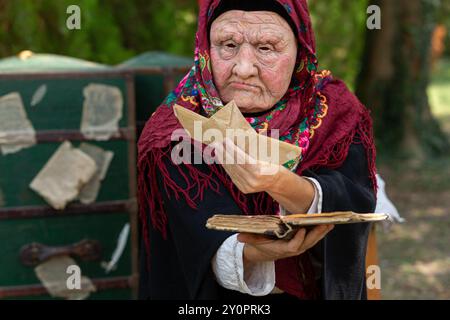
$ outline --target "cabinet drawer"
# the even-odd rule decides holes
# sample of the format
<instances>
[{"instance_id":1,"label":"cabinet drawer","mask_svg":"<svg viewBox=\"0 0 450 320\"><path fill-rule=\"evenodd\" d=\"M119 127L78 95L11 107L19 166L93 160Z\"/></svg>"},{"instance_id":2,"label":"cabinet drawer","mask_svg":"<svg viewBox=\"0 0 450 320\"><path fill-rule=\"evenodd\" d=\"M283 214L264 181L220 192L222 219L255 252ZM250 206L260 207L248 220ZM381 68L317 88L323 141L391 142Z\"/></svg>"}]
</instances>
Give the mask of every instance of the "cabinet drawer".
<instances>
[{"instance_id":1,"label":"cabinet drawer","mask_svg":"<svg viewBox=\"0 0 450 320\"><path fill-rule=\"evenodd\" d=\"M117 243L117 239L124 225L129 221L128 213L110 213L102 215L86 214L68 217L67 216L32 219L4 220L0 221L0 241L3 245L0 250L2 261L0 268L0 292L2 287L6 287L22 285L36 285L39 281L32 267L26 266L21 262L20 255L21 248L25 245L35 242L51 246L64 246L78 242L84 239L97 240L101 246L101 259L97 261L83 261L74 257L81 270L81 274L93 279L117 278L126 277L131 273L131 254L130 239L128 239L124 252L117 264L116 269L107 274L101 266L101 261L109 261Z\"/></svg>"}]
</instances>

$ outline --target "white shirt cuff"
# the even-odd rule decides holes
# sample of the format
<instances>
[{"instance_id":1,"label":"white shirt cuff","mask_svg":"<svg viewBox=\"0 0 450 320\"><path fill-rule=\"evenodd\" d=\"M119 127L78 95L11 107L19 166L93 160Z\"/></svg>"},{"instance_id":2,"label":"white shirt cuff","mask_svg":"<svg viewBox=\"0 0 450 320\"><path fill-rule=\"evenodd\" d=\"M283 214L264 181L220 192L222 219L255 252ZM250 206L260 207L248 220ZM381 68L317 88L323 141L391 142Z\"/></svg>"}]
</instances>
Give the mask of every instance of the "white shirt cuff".
<instances>
[{"instance_id":1,"label":"white shirt cuff","mask_svg":"<svg viewBox=\"0 0 450 320\"><path fill-rule=\"evenodd\" d=\"M237 240L237 234L234 234L225 240L218 250L212 260L212 268L218 283L224 288L255 296L263 296L269 294L273 289L275 285L275 265L273 261L261 262L249 264L245 272L245 280L244 277L243 252L244 244Z\"/></svg>"},{"instance_id":2,"label":"white shirt cuff","mask_svg":"<svg viewBox=\"0 0 450 320\"><path fill-rule=\"evenodd\" d=\"M310 207L307 212L308 214L313 213L322 213L323 192L320 184L316 179L308 177L303 177L306 179L313 183L313 184L315 191L314 199Z\"/></svg>"}]
</instances>

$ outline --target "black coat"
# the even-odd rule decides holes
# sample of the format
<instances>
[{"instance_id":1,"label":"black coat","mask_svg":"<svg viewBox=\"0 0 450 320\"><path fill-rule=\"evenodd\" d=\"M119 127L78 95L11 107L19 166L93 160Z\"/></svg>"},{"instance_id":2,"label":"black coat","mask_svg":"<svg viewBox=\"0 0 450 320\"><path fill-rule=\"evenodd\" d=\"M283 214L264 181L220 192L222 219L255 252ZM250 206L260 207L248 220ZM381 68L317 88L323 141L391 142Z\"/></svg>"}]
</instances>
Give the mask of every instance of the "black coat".
<instances>
[{"instance_id":1,"label":"black coat","mask_svg":"<svg viewBox=\"0 0 450 320\"><path fill-rule=\"evenodd\" d=\"M199 202L197 210L192 209L182 198L175 200L163 192L164 205L168 217L167 240L163 239L160 233L150 227L150 272L146 267L147 256L141 245L140 292L140 299L239 299L254 300L277 299L293 299L287 294L279 294L262 297L254 297L221 287L216 281L211 266L211 260L220 246L232 233L206 229L205 225L208 218L217 213L238 214L242 212L223 185L219 195L213 191L205 191L203 201ZM367 242L370 226L369 222L356 224L338 225L311 250L321 263L321 275L320 279L321 295L322 299L366 299L365 272L365 258ZM374 212L376 201L369 175L365 151L361 144L352 144L345 162L340 168L333 170L323 168L305 171L303 175L315 178L320 183L323 193L322 212L343 211L352 211L360 213ZM178 170L172 163L168 161L167 165L172 178L181 185L185 184ZM199 165L200 171L209 172L207 165Z\"/></svg>"}]
</instances>

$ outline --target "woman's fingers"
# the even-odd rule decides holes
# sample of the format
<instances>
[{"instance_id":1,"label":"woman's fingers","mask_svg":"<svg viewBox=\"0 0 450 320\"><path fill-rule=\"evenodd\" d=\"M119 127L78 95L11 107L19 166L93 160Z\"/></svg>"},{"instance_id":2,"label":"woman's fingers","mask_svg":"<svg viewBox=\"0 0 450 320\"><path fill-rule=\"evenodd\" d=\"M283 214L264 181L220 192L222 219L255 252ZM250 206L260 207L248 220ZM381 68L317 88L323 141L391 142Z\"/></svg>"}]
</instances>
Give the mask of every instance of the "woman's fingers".
<instances>
[{"instance_id":1,"label":"woman's fingers","mask_svg":"<svg viewBox=\"0 0 450 320\"><path fill-rule=\"evenodd\" d=\"M242 242L250 244L261 244L276 241L274 240L262 235L247 233L239 233L237 237L238 242Z\"/></svg>"},{"instance_id":2,"label":"woman's fingers","mask_svg":"<svg viewBox=\"0 0 450 320\"><path fill-rule=\"evenodd\" d=\"M268 185L273 184L273 177L279 170L281 166L268 163L254 159L243 150L238 147L233 141L227 138L222 142L224 143L215 142L211 144L217 151L218 161L224 168L235 184L243 193L251 193L261 191Z\"/></svg>"},{"instance_id":3,"label":"woman's fingers","mask_svg":"<svg viewBox=\"0 0 450 320\"><path fill-rule=\"evenodd\" d=\"M274 261L280 259L298 255L301 254L312 247L326 235L334 226L332 225L322 225L316 227L307 233L305 228L299 229L291 240L287 241L282 239L278 240L270 239L265 236L248 233L240 233L237 237L238 241L243 242L248 246L247 254L249 251L250 246L252 254L246 257L252 261Z\"/></svg>"},{"instance_id":4,"label":"woman's fingers","mask_svg":"<svg viewBox=\"0 0 450 320\"><path fill-rule=\"evenodd\" d=\"M236 165L238 163L234 157L234 150L229 147L230 143L227 139L226 141L221 143L219 142L215 142L210 145L215 149L217 160L224 168L230 177L234 178L241 174L245 174L240 166Z\"/></svg>"},{"instance_id":5,"label":"woman's fingers","mask_svg":"<svg viewBox=\"0 0 450 320\"><path fill-rule=\"evenodd\" d=\"M288 253L293 255L297 255L301 252L299 252L303 245L305 238L306 233L306 229L302 228L296 232L296 233L292 239L286 244Z\"/></svg>"},{"instance_id":6,"label":"woman's fingers","mask_svg":"<svg viewBox=\"0 0 450 320\"><path fill-rule=\"evenodd\" d=\"M319 225L314 228L306 235L305 240L303 244L302 249L305 251L312 247L319 241L330 231L334 228L334 225Z\"/></svg>"},{"instance_id":7,"label":"woman's fingers","mask_svg":"<svg viewBox=\"0 0 450 320\"><path fill-rule=\"evenodd\" d=\"M256 164L257 160L252 157L248 154L231 140L231 139L227 138L224 140L226 149L232 154L236 156L236 163L239 164L243 165L245 167L250 164Z\"/></svg>"}]
</instances>

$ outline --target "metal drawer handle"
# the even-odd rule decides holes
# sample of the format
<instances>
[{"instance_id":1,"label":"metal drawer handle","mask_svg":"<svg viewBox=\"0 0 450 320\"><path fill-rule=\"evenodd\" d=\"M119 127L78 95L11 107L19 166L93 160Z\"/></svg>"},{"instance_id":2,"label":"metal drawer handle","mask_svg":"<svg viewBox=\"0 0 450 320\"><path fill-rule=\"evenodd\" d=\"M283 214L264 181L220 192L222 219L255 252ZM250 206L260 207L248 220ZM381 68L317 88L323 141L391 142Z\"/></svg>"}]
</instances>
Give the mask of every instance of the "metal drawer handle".
<instances>
[{"instance_id":1,"label":"metal drawer handle","mask_svg":"<svg viewBox=\"0 0 450 320\"><path fill-rule=\"evenodd\" d=\"M23 246L20 251L20 261L26 266L35 266L53 257L63 255L69 255L75 258L79 258L84 261L95 261L101 259L101 247L100 242L96 240L84 239L77 243L64 246L49 246L38 243L32 243Z\"/></svg>"}]
</instances>

